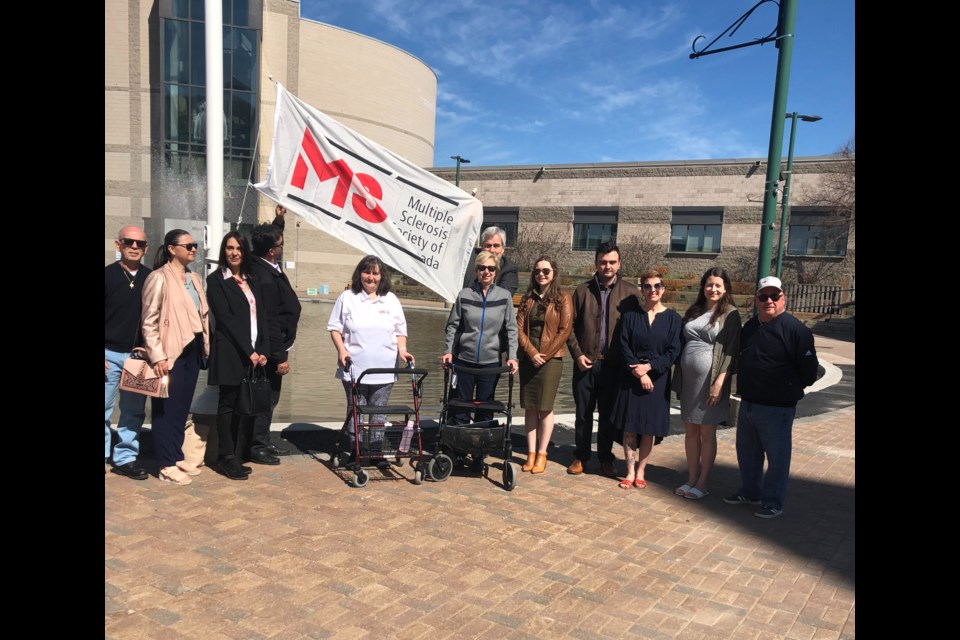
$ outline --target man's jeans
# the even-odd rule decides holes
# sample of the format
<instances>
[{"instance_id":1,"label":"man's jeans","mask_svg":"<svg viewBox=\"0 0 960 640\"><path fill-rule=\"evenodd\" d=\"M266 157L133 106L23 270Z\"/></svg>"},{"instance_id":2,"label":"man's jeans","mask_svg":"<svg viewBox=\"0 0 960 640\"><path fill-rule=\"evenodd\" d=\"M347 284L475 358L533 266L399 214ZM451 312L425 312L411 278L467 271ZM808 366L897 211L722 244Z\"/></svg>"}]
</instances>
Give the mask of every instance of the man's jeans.
<instances>
[{"instance_id":1,"label":"man's jeans","mask_svg":"<svg viewBox=\"0 0 960 640\"><path fill-rule=\"evenodd\" d=\"M117 429L120 441L113 450L113 463L118 466L136 461L139 451L139 437L145 418L146 395L120 390L120 413ZM123 363L131 354L116 352L105 349L105 359L110 365L105 377L105 459L111 459L111 420L117 397Z\"/></svg>"},{"instance_id":2,"label":"man's jeans","mask_svg":"<svg viewBox=\"0 0 960 640\"><path fill-rule=\"evenodd\" d=\"M782 510L786 492L792 451L792 426L796 411L795 407L778 407L741 401L739 410L736 434L736 449L741 482L740 494L748 499L761 501L764 506ZM763 473L765 455L767 460L767 472Z\"/></svg>"}]
</instances>

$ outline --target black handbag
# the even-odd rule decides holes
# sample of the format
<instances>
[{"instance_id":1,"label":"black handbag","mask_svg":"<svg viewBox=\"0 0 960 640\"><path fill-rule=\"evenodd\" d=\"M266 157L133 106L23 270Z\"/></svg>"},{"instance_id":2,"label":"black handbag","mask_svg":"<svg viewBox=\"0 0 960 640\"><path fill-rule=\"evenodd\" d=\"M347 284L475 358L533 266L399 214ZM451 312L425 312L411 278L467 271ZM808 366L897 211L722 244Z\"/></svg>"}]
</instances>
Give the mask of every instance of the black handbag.
<instances>
[{"instance_id":1,"label":"black handbag","mask_svg":"<svg viewBox=\"0 0 960 640\"><path fill-rule=\"evenodd\" d=\"M252 416L270 411L271 391L270 383L266 375L265 367L257 367L249 366L240 383L240 388L234 412L241 416Z\"/></svg>"}]
</instances>

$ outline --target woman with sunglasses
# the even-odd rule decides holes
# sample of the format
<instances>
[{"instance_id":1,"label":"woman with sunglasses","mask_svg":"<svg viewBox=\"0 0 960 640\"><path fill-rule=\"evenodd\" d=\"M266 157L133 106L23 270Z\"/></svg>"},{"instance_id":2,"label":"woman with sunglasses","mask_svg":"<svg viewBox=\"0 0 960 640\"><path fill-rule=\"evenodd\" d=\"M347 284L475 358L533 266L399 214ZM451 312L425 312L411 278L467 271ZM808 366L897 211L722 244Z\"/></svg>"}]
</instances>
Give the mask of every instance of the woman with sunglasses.
<instances>
[{"instance_id":1,"label":"woman with sunglasses","mask_svg":"<svg viewBox=\"0 0 960 640\"><path fill-rule=\"evenodd\" d=\"M494 283L499 267L498 256L488 251L481 251L475 258L477 281L459 293L447 319L445 352L441 358L444 368L453 363L472 368L497 368L501 366L500 353L506 350L511 376L517 371L517 325L510 292ZM469 401L489 401L494 399L497 375L477 375L457 373L456 390L459 399ZM470 417L468 412L453 416L459 424L469 423ZM474 417L478 421L490 419L492 415L478 411ZM501 344L500 332L506 328L507 345ZM475 466L481 461L474 460Z\"/></svg>"},{"instance_id":2,"label":"woman with sunglasses","mask_svg":"<svg viewBox=\"0 0 960 640\"><path fill-rule=\"evenodd\" d=\"M742 323L731 293L731 281L725 269L714 267L707 270L701 278L697 299L686 311L682 320L682 352L674 372L672 385L680 400L682 417L685 427L685 449L688 467L688 480L674 490L675 494L690 499L700 499L708 495L707 480L716 458L717 449L716 430L719 423L728 419L730 410L729 401L732 377L736 365Z\"/></svg>"},{"instance_id":3,"label":"woman with sunglasses","mask_svg":"<svg viewBox=\"0 0 960 640\"><path fill-rule=\"evenodd\" d=\"M239 464L246 446L240 435L251 430L253 417L242 417L233 411L239 398L241 381L251 367L266 366L269 347L267 313L258 305L263 299L259 283L250 273L250 249L246 238L239 231L230 231L222 240L219 261L220 267L207 277L207 293L214 320L214 329L208 378L208 384L218 386L217 422L218 450L216 470L231 480L246 480L251 468Z\"/></svg>"},{"instance_id":4,"label":"woman with sunglasses","mask_svg":"<svg viewBox=\"0 0 960 640\"><path fill-rule=\"evenodd\" d=\"M522 470L537 474L545 472L547 457L547 449L554 427L554 404L562 372L562 353L573 324L573 305L571 296L560 290L556 263L547 256L540 256L534 266L527 291L521 300L517 313L518 341L521 354L519 370L521 407L525 408L525 426L527 437L527 460Z\"/></svg>"},{"instance_id":5,"label":"woman with sunglasses","mask_svg":"<svg viewBox=\"0 0 960 640\"><path fill-rule=\"evenodd\" d=\"M680 352L681 318L677 312L664 306L661 300L666 289L659 271L651 270L641 275L641 289L642 301L639 309L630 310L623 316L620 340L624 363L620 378L620 388L614 409L614 424L624 429L623 442L626 465L626 477L617 485L624 489L646 487L645 468L655 439L666 436L669 429L670 369Z\"/></svg>"},{"instance_id":6,"label":"woman with sunglasses","mask_svg":"<svg viewBox=\"0 0 960 640\"><path fill-rule=\"evenodd\" d=\"M158 375L169 376L168 397L152 399L152 432L161 481L181 486L191 484L191 476L199 475L200 469L184 461L183 447L187 420L200 371L209 353L208 307L201 278L189 270L189 265L194 262L198 245L186 230L174 229L167 233L157 252L153 269L145 282L142 297L142 329L147 358Z\"/></svg>"}]
</instances>

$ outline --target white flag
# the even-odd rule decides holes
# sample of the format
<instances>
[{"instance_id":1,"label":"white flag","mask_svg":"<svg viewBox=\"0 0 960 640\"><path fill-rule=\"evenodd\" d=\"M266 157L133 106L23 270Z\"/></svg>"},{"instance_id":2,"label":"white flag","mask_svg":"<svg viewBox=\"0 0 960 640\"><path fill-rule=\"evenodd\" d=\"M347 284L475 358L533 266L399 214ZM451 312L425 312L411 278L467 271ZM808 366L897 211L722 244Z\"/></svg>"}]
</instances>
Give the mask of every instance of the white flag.
<instances>
[{"instance_id":1,"label":"white flag","mask_svg":"<svg viewBox=\"0 0 960 640\"><path fill-rule=\"evenodd\" d=\"M460 290L482 220L482 205L476 198L353 131L299 100L278 83L274 139L265 180L253 186L261 192L321 229L368 254L378 256L386 263L430 288L448 301L454 301Z\"/></svg>"}]
</instances>

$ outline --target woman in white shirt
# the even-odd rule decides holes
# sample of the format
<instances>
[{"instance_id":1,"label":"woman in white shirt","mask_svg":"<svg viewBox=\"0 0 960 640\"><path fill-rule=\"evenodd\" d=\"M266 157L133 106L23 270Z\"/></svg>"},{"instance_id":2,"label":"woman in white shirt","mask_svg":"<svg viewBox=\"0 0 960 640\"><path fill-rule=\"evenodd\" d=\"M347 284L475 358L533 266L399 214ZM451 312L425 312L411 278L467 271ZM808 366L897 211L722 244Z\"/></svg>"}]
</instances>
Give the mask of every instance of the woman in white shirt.
<instances>
[{"instance_id":1,"label":"woman in white shirt","mask_svg":"<svg viewBox=\"0 0 960 640\"><path fill-rule=\"evenodd\" d=\"M366 256L358 264L353 273L351 287L338 297L327 325L338 354L338 366L336 377L343 382L347 403L347 413L343 429L350 442L350 451L354 451L353 430L347 426L352 419L351 386L347 360L351 361L355 378L369 368L396 368L398 359L412 363L415 357L406 350L407 327L400 301L390 290L390 274L377 256ZM364 377L359 387L360 405L387 405L393 385L397 378L395 374L372 374ZM369 415L369 423L384 423L386 415Z\"/></svg>"}]
</instances>

